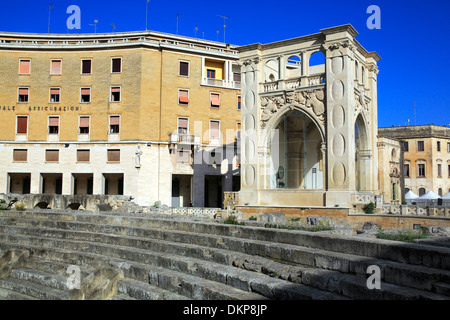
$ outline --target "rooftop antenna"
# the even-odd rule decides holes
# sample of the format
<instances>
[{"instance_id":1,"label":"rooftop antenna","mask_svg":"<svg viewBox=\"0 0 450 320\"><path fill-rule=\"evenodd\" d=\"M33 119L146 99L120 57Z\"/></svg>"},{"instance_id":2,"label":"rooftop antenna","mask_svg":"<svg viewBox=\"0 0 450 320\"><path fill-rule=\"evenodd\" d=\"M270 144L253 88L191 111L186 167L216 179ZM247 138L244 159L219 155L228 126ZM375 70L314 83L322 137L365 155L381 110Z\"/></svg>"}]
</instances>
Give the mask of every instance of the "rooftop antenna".
<instances>
[{"instance_id":1,"label":"rooftop antenna","mask_svg":"<svg viewBox=\"0 0 450 320\"><path fill-rule=\"evenodd\" d=\"M94 24L89 24L90 26L94 26L94 33L96 33L96 25L98 22L98 20L94 20Z\"/></svg>"},{"instance_id":2,"label":"rooftop antenna","mask_svg":"<svg viewBox=\"0 0 450 320\"><path fill-rule=\"evenodd\" d=\"M48 27L48 33L50 33L50 23L51 11L54 7L50 4L49 7L49 12Z\"/></svg>"},{"instance_id":3,"label":"rooftop antenna","mask_svg":"<svg viewBox=\"0 0 450 320\"><path fill-rule=\"evenodd\" d=\"M177 14L177 19L176 32L177 36L178 34L178 27L180 15L181 14Z\"/></svg>"},{"instance_id":4,"label":"rooftop antenna","mask_svg":"<svg viewBox=\"0 0 450 320\"><path fill-rule=\"evenodd\" d=\"M224 44L225 42L225 35L226 23L226 19L230 19L230 17L223 16L221 15L216 15L224 19L224 26L223 24L224 30Z\"/></svg>"},{"instance_id":5,"label":"rooftop antenna","mask_svg":"<svg viewBox=\"0 0 450 320\"><path fill-rule=\"evenodd\" d=\"M196 34L198 30L198 28L196 25L194 29L195 38L196 38Z\"/></svg>"},{"instance_id":6,"label":"rooftop antenna","mask_svg":"<svg viewBox=\"0 0 450 320\"><path fill-rule=\"evenodd\" d=\"M112 24L113 33L115 33L115 30L116 28L114 24Z\"/></svg>"},{"instance_id":7,"label":"rooftop antenna","mask_svg":"<svg viewBox=\"0 0 450 320\"><path fill-rule=\"evenodd\" d=\"M148 13L149 1L151 0L146 0L146 32L148 29Z\"/></svg>"},{"instance_id":8,"label":"rooftop antenna","mask_svg":"<svg viewBox=\"0 0 450 320\"><path fill-rule=\"evenodd\" d=\"M202 32L202 36L204 40L205 38L205 32Z\"/></svg>"},{"instance_id":9,"label":"rooftop antenna","mask_svg":"<svg viewBox=\"0 0 450 320\"><path fill-rule=\"evenodd\" d=\"M217 43L219 40L219 30L216 30L217 36Z\"/></svg>"}]
</instances>

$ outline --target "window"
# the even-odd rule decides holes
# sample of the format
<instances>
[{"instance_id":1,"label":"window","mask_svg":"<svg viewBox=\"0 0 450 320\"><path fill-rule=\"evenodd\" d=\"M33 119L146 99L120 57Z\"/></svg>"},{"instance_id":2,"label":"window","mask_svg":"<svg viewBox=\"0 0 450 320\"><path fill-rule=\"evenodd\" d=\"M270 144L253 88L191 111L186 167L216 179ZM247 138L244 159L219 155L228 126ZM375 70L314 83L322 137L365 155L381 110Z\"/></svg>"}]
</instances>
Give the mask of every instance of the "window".
<instances>
[{"instance_id":1,"label":"window","mask_svg":"<svg viewBox=\"0 0 450 320\"><path fill-rule=\"evenodd\" d=\"M189 123L189 119L187 118L178 118L178 134L181 135L187 135L188 133L188 129L189 129L188 125Z\"/></svg>"},{"instance_id":2,"label":"window","mask_svg":"<svg viewBox=\"0 0 450 320\"><path fill-rule=\"evenodd\" d=\"M450 179L450 163L448 166L448 176Z\"/></svg>"},{"instance_id":3,"label":"window","mask_svg":"<svg viewBox=\"0 0 450 320\"><path fill-rule=\"evenodd\" d=\"M437 151L440 152L441 150L441 142L439 141L437 141Z\"/></svg>"},{"instance_id":4,"label":"window","mask_svg":"<svg viewBox=\"0 0 450 320\"><path fill-rule=\"evenodd\" d=\"M424 141L418 141L418 151L424 151Z\"/></svg>"},{"instance_id":5,"label":"window","mask_svg":"<svg viewBox=\"0 0 450 320\"><path fill-rule=\"evenodd\" d=\"M426 189L424 188L419 188L419 197L425 194L426 193Z\"/></svg>"},{"instance_id":6,"label":"window","mask_svg":"<svg viewBox=\"0 0 450 320\"><path fill-rule=\"evenodd\" d=\"M409 164L405 164L404 167L404 177L409 178L410 176L410 166Z\"/></svg>"},{"instance_id":7,"label":"window","mask_svg":"<svg viewBox=\"0 0 450 320\"><path fill-rule=\"evenodd\" d=\"M22 75L28 75L30 74L31 66L31 60L20 60L19 65L19 74Z\"/></svg>"},{"instance_id":8,"label":"window","mask_svg":"<svg viewBox=\"0 0 450 320\"><path fill-rule=\"evenodd\" d=\"M61 75L62 73L62 60L51 60L50 74L53 75Z\"/></svg>"},{"instance_id":9,"label":"window","mask_svg":"<svg viewBox=\"0 0 450 320\"><path fill-rule=\"evenodd\" d=\"M120 102L121 100L121 87L111 87L111 102Z\"/></svg>"},{"instance_id":10,"label":"window","mask_svg":"<svg viewBox=\"0 0 450 320\"><path fill-rule=\"evenodd\" d=\"M241 110L241 96L238 96L237 99L237 110Z\"/></svg>"},{"instance_id":11,"label":"window","mask_svg":"<svg viewBox=\"0 0 450 320\"><path fill-rule=\"evenodd\" d=\"M447 144L447 152L450 152L450 142L448 143Z\"/></svg>"},{"instance_id":12,"label":"window","mask_svg":"<svg viewBox=\"0 0 450 320\"><path fill-rule=\"evenodd\" d=\"M79 134L89 134L90 122L90 117L88 116L80 116L79 121Z\"/></svg>"},{"instance_id":13,"label":"window","mask_svg":"<svg viewBox=\"0 0 450 320\"><path fill-rule=\"evenodd\" d=\"M120 116L110 116L110 133L113 134L118 134L120 131Z\"/></svg>"},{"instance_id":14,"label":"window","mask_svg":"<svg viewBox=\"0 0 450 320\"><path fill-rule=\"evenodd\" d=\"M409 143L405 141L406 142L403 142L404 151L407 152L409 152Z\"/></svg>"},{"instance_id":15,"label":"window","mask_svg":"<svg viewBox=\"0 0 450 320\"><path fill-rule=\"evenodd\" d=\"M91 74L92 72L92 60L88 59L84 59L86 60L81 60L81 73L84 74Z\"/></svg>"},{"instance_id":16,"label":"window","mask_svg":"<svg viewBox=\"0 0 450 320\"><path fill-rule=\"evenodd\" d=\"M27 134L28 121L28 117L26 116L17 116L17 126L16 133L19 134Z\"/></svg>"},{"instance_id":17,"label":"window","mask_svg":"<svg viewBox=\"0 0 450 320\"><path fill-rule=\"evenodd\" d=\"M58 162L59 160L59 150L46 150L46 157L45 161L48 162Z\"/></svg>"},{"instance_id":18,"label":"window","mask_svg":"<svg viewBox=\"0 0 450 320\"><path fill-rule=\"evenodd\" d=\"M438 190L438 194L441 198L443 194L443 192L442 188L439 188Z\"/></svg>"},{"instance_id":19,"label":"window","mask_svg":"<svg viewBox=\"0 0 450 320\"><path fill-rule=\"evenodd\" d=\"M180 104L187 105L189 102L189 92L188 90L180 89L178 92L178 103Z\"/></svg>"},{"instance_id":20,"label":"window","mask_svg":"<svg viewBox=\"0 0 450 320\"><path fill-rule=\"evenodd\" d=\"M217 108L220 107L220 94L216 93L211 93L210 96L210 106L213 107Z\"/></svg>"},{"instance_id":21,"label":"window","mask_svg":"<svg viewBox=\"0 0 450 320\"><path fill-rule=\"evenodd\" d=\"M189 62L181 61L179 63L179 76L184 76L188 77L189 75Z\"/></svg>"},{"instance_id":22,"label":"window","mask_svg":"<svg viewBox=\"0 0 450 320\"><path fill-rule=\"evenodd\" d=\"M29 102L29 88L19 88L18 93L18 102L21 103L25 103Z\"/></svg>"},{"instance_id":23,"label":"window","mask_svg":"<svg viewBox=\"0 0 450 320\"><path fill-rule=\"evenodd\" d=\"M216 71L213 69L207 69L207 78L210 79L215 79L216 77Z\"/></svg>"},{"instance_id":24,"label":"window","mask_svg":"<svg viewBox=\"0 0 450 320\"><path fill-rule=\"evenodd\" d=\"M112 73L121 73L122 69L122 63L121 65L122 59L123 58L112 58L111 60L112 68L111 66Z\"/></svg>"},{"instance_id":25,"label":"window","mask_svg":"<svg viewBox=\"0 0 450 320\"><path fill-rule=\"evenodd\" d=\"M107 152L107 161L110 162L120 162L120 150L118 149L108 149Z\"/></svg>"},{"instance_id":26,"label":"window","mask_svg":"<svg viewBox=\"0 0 450 320\"><path fill-rule=\"evenodd\" d=\"M90 150L77 150L77 162L89 162L90 160Z\"/></svg>"},{"instance_id":27,"label":"window","mask_svg":"<svg viewBox=\"0 0 450 320\"><path fill-rule=\"evenodd\" d=\"M90 103L91 99L91 88L81 88L81 103Z\"/></svg>"},{"instance_id":28,"label":"window","mask_svg":"<svg viewBox=\"0 0 450 320\"><path fill-rule=\"evenodd\" d=\"M418 164L418 177L425 177L425 164Z\"/></svg>"},{"instance_id":29,"label":"window","mask_svg":"<svg viewBox=\"0 0 450 320\"><path fill-rule=\"evenodd\" d=\"M441 164L437 164L437 175L438 177L442 177L442 166Z\"/></svg>"},{"instance_id":30,"label":"window","mask_svg":"<svg viewBox=\"0 0 450 320\"><path fill-rule=\"evenodd\" d=\"M50 116L49 118L49 122L48 133L51 134L58 134L59 132L59 117L54 117Z\"/></svg>"},{"instance_id":31,"label":"window","mask_svg":"<svg viewBox=\"0 0 450 320\"><path fill-rule=\"evenodd\" d=\"M50 88L50 103L59 103L60 101L60 93L61 89L59 88Z\"/></svg>"},{"instance_id":32,"label":"window","mask_svg":"<svg viewBox=\"0 0 450 320\"><path fill-rule=\"evenodd\" d=\"M27 150L25 149L14 149L13 152L13 161L16 162L26 162L27 160Z\"/></svg>"},{"instance_id":33,"label":"window","mask_svg":"<svg viewBox=\"0 0 450 320\"><path fill-rule=\"evenodd\" d=\"M236 127L236 139L239 140L240 140L241 126L241 122L237 122Z\"/></svg>"},{"instance_id":34,"label":"window","mask_svg":"<svg viewBox=\"0 0 450 320\"><path fill-rule=\"evenodd\" d=\"M216 120L210 120L210 133L209 131L210 139L210 143L218 143L220 138L220 121Z\"/></svg>"}]
</instances>

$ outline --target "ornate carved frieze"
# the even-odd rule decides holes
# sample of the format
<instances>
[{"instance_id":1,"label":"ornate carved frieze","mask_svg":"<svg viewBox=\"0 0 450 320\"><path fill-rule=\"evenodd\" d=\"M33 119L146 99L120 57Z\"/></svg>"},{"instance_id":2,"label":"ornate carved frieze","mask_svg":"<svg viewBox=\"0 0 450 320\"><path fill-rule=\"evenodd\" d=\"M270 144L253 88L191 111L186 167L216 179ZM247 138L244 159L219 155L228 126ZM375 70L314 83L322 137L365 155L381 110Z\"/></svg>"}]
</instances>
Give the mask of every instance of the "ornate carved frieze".
<instances>
[{"instance_id":1,"label":"ornate carved frieze","mask_svg":"<svg viewBox=\"0 0 450 320\"><path fill-rule=\"evenodd\" d=\"M341 48L347 48L351 51L354 52L356 48L353 43L352 43L348 40L346 41L340 41L329 43L324 44L323 47L324 49L328 51L329 49L332 53L332 51L337 50Z\"/></svg>"},{"instance_id":2,"label":"ornate carved frieze","mask_svg":"<svg viewBox=\"0 0 450 320\"><path fill-rule=\"evenodd\" d=\"M307 109L310 109L316 118L323 127L325 126L325 93L324 88L320 89L286 92L283 94L267 96L261 96L261 129L265 128L267 123L274 115L279 110L286 105L298 105L303 106Z\"/></svg>"}]
</instances>

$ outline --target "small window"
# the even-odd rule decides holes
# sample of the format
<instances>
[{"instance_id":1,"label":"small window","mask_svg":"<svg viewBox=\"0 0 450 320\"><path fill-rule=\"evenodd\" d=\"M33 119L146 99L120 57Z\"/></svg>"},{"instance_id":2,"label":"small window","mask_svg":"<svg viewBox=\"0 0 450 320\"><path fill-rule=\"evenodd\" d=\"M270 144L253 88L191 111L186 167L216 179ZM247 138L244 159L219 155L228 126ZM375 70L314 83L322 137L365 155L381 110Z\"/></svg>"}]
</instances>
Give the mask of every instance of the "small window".
<instances>
[{"instance_id":1,"label":"small window","mask_svg":"<svg viewBox=\"0 0 450 320\"><path fill-rule=\"evenodd\" d=\"M50 88L50 103L59 103L60 101L60 93L61 89L59 88Z\"/></svg>"},{"instance_id":2,"label":"small window","mask_svg":"<svg viewBox=\"0 0 450 320\"><path fill-rule=\"evenodd\" d=\"M447 144L447 152L450 152L450 142L448 143Z\"/></svg>"},{"instance_id":3,"label":"small window","mask_svg":"<svg viewBox=\"0 0 450 320\"><path fill-rule=\"evenodd\" d=\"M425 177L425 164L418 164L418 177Z\"/></svg>"},{"instance_id":4,"label":"small window","mask_svg":"<svg viewBox=\"0 0 450 320\"><path fill-rule=\"evenodd\" d=\"M424 151L424 141L418 141L418 151Z\"/></svg>"},{"instance_id":5,"label":"small window","mask_svg":"<svg viewBox=\"0 0 450 320\"><path fill-rule=\"evenodd\" d=\"M189 119L187 118L178 118L178 134L181 135L187 135L188 133L188 129ZM182 141L182 139L179 140Z\"/></svg>"},{"instance_id":6,"label":"small window","mask_svg":"<svg viewBox=\"0 0 450 320\"><path fill-rule=\"evenodd\" d=\"M90 103L91 101L91 88L81 88L81 103Z\"/></svg>"},{"instance_id":7,"label":"small window","mask_svg":"<svg viewBox=\"0 0 450 320\"><path fill-rule=\"evenodd\" d=\"M110 133L112 134L116 134L120 133L120 116L110 116Z\"/></svg>"},{"instance_id":8,"label":"small window","mask_svg":"<svg viewBox=\"0 0 450 320\"><path fill-rule=\"evenodd\" d=\"M59 150L46 150L46 162L58 162L59 160Z\"/></svg>"},{"instance_id":9,"label":"small window","mask_svg":"<svg viewBox=\"0 0 450 320\"><path fill-rule=\"evenodd\" d=\"M179 63L179 74L180 76L184 76L188 77L189 75L189 62L181 61Z\"/></svg>"},{"instance_id":10,"label":"small window","mask_svg":"<svg viewBox=\"0 0 450 320\"><path fill-rule=\"evenodd\" d=\"M29 102L29 88L19 88L18 93L18 102L21 103L25 103Z\"/></svg>"},{"instance_id":11,"label":"small window","mask_svg":"<svg viewBox=\"0 0 450 320\"><path fill-rule=\"evenodd\" d=\"M22 75L28 75L30 74L31 66L31 60L20 60L19 65L19 74Z\"/></svg>"},{"instance_id":12,"label":"small window","mask_svg":"<svg viewBox=\"0 0 450 320\"><path fill-rule=\"evenodd\" d=\"M187 90L180 89L179 92L178 102L179 104L188 105L189 101L189 91Z\"/></svg>"},{"instance_id":13,"label":"small window","mask_svg":"<svg viewBox=\"0 0 450 320\"><path fill-rule=\"evenodd\" d=\"M419 197L424 195L426 193L426 189L424 188L419 188Z\"/></svg>"},{"instance_id":14,"label":"small window","mask_svg":"<svg viewBox=\"0 0 450 320\"><path fill-rule=\"evenodd\" d=\"M28 122L28 117L26 116L18 116L17 119L17 134L27 134Z\"/></svg>"},{"instance_id":15,"label":"small window","mask_svg":"<svg viewBox=\"0 0 450 320\"><path fill-rule=\"evenodd\" d=\"M220 137L220 121L216 120L210 120L210 142L213 141L217 141Z\"/></svg>"},{"instance_id":16,"label":"small window","mask_svg":"<svg viewBox=\"0 0 450 320\"><path fill-rule=\"evenodd\" d=\"M107 154L107 161L110 162L120 162L120 150L118 149L108 149Z\"/></svg>"},{"instance_id":17,"label":"small window","mask_svg":"<svg viewBox=\"0 0 450 320\"><path fill-rule=\"evenodd\" d=\"M50 115L49 119L49 123L48 132L50 134L58 134L59 132L59 117L51 117Z\"/></svg>"},{"instance_id":18,"label":"small window","mask_svg":"<svg viewBox=\"0 0 450 320\"><path fill-rule=\"evenodd\" d=\"M409 164L405 164L404 167L404 176L405 178L409 178L410 176L410 166Z\"/></svg>"},{"instance_id":19,"label":"small window","mask_svg":"<svg viewBox=\"0 0 450 320\"><path fill-rule=\"evenodd\" d=\"M88 116L80 116L79 123L79 133L82 134L89 134L90 124L90 117Z\"/></svg>"},{"instance_id":20,"label":"small window","mask_svg":"<svg viewBox=\"0 0 450 320\"><path fill-rule=\"evenodd\" d=\"M91 74L92 72L92 60L88 59L86 59L81 61L82 66L81 67L82 70L81 71L82 74Z\"/></svg>"},{"instance_id":21,"label":"small window","mask_svg":"<svg viewBox=\"0 0 450 320\"><path fill-rule=\"evenodd\" d=\"M404 150L405 152L409 152L409 143L408 142L404 142L403 144Z\"/></svg>"},{"instance_id":22,"label":"small window","mask_svg":"<svg viewBox=\"0 0 450 320\"><path fill-rule=\"evenodd\" d=\"M241 122L237 122L236 127L236 139L239 140L240 140L241 126Z\"/></svg>"},{"instance_id":23,"label":"small window","mask_svg":"<svg viewBox=\"0 0 450 320\"><path fill-rule=\"evenodd\" d=\"M440 152L441 150L441 142L439 141L437 141L437 151Z\"/></svg>"},{"instance_id":24,"label":"small window","mask_svg":"<svg viewBox=\"0 0 450 320\"><path fill-rule=\"evenodd\" d=\"M121 87L111 87L111 102L120 102L121 100Z\"/></svg>"},{"instance_id":25,"label":"small window","mask_svg":"<svg viewBox=\"0 0 450 320\"><path fill-rule=\"evenodd\" d=\"M112 63L112 73L121 73L122 69L120 68L122 68L121 61L122 63L122 58L113 58L111 59Z\"/></svg>"},{"instance_id":26,"label":"small window","mask_svg":"<svg viewBox=\"0 0 450 320\"><path fill-rule=\"evenodd\" d=\"M215 79L216 77L216 71L213 69L207 69L207 78L210 79Z\"/></svg>"},{"instance_id":27,"label":"small window","mask_svg":"<svg viewBox=\"0 0 450 320\"><path fill-rule=\"evenodd\" d=\"M77 150L77 162L89 162L90 160L90 150Z\"/></svg>"},{"instance_id":28,"label":"small window","mask_svg":"<svg viewBox=\"0 0 450 320\"><path fill-rule=\"evenodd\" d=\"M216 108L220 107L220 94L216 93L211 93L210 98L210 106L212 107L216 107Z\"/></svg>"},{"instance_id":29,"label":"small window","mask_svg":"<svg viewBox=\"0 0 450 320\"><path fill-rule=\"evenodd\" d=\"M13 152L13 161L16 162L26 162L27 160L27 150L25 149L14 149Z\"/></svg>"},{"instance_id":30,"label":"small window","mask_svg":"<svg viewBox=\"0 0 450 320\"><path fill-rule=\"evenodd\" d=\"M241 96L238 96L237 99L237 110L241 110Z\"/></svg>"},{"instance_id":31,"label":"small window","mask_svg":"<svg viewBox=\"0 0 450 320\"><path fill-rule=\"evenodd\" d=\"M450 163L448 166L448 176L450 179Z\"/></svg>"},{"instance_id":32,"label":"small window","mask_svg":"<svg viewBox=\"0 0 450 320\"><path fill-rule=\"evenodd\" d=\"M437 166L437 175L438 177L442 177L442 166L443 165L439 164Z\"/></svg>"},{"instance_id":33,"label":"small window","mask_svg":"<svg viewBox=\"0 0 450 320\"><path fill-rule=\"evenodd\" d=\"M50 73L52 75L61 75L62 73L62 60L51 60L51 64Z\"/></svg>"}]
</instances>

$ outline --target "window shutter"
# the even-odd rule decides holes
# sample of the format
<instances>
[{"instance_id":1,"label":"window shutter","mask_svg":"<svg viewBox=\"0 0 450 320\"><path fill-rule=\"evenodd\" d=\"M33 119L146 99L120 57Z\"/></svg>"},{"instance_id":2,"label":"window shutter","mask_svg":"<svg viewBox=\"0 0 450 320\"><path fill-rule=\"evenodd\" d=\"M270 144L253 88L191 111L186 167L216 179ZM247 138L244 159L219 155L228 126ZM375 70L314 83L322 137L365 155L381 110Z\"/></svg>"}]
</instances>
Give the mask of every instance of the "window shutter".
<instances>
[{"instance_id":1,"label":"window shutter","mask_svg":"<svg viewBox=\"0 0 450 320\"><path fill-rule=\"evenodd\" d=\"M81 91L81 95L90 95L90 88L82 88Z\"/></svg>"},{"instance_id":2,"label":"window shutter","mask_svg":"<svg viewBox=\"0 0 450 320\"><path fill-rule=\"evenodd\" d=\"M26 162L27 160L27 150L15 149L13 151L13 161L17 161Z\"/></svg>"},{"instance_id":3,"label":"window shutter","mask_svg":"<svg viewBox=\"0 0 450 320\"><path fill-rule=\"evenodd\" d=\"M107 151L108 161L109 162L120 162L120 150L113 150L111 149Z\"/></svg>"},{"instance_id":4,"label":"window shutter","mask_svg":"<svg viewBox=\"0 0 450 320\"><path fill-rule=\"evenodd\" d=\"M50 91L51 94L54 95L59 95L60 93L60 88L51 88Z\"/></svg>"},{"instance_id":5,"label":"window shutter","mask_svg":"<svg viewBox=\"0 0 450 320\"><path fill-rule=\"evenodd\" d=\"M90 160L90 150L77 150L77 161L80 162L89 162Z\"/></svg>"},{"instance_id":6,"label":"window shutter","mask_svg":"<svg viewBox=\"0 0 450 320\"><path fill-rule=\"evenodd\" d=\"M17 133L20 134L26 134L27 132L27 124L28 118L26 117L18 117L17 120Z\"/></svg>"},{"instance_id":7,"label":"window shutter","mask_svg":"<svg viewBox=\"0 0 450 320\"><path fill-rule=\"evenodd\" d=\"M122 88L119 87L112 87L111 90L112 93L117 92L119 92L120 94L120 89Z\"/></svg>"},{"instance_id":8,"label":"window shutter","mask_svg":"<svg viewBox=\"0 0 450 320\"><path fill-rule=\"evenodd\" d=\"M184 90L180 90L179 93L179 102L182 103L189 103L188 91Z\"/></svg>"},{"instance_id":9,"label":"window shutter","mask_svg":"<svg viewBox=\"0 0 450 320\"><path fill-rule=\"evenodd\" d=\"M51 74L52 74L56 75L61 74L61 65L62 61L58 60L52 60L51 65Z\"/></svg>"},{"instance_id":10,"label":"window shutter","mask_svg":"<svg viewBox=\"0 0 450 320\"><path fill-rule=\"evenodd\" d=\"M121 72L121 59L119 58L115 58L113 59L112 60L112 72L117 73Z\"/></svg>"},{"instance_id":11,"label":"window shutter","mask_svg":"<svg viewBox=\"0 0 450 320\"><path fill-rule=\"evenodd\" d=\"M188 76L189 74L189 63L187 62L180 62L179 68L180 66L179 74L183 76Z\"/></svg>"},{"instance_id":12,"label":"window shutter","mask_svg":"<svg viewBox=\"0 0 450 320\"><path fill-rule=\"evenodd\" d=\"M59 126L59 117L49 117L49 126Z\"/></svg>"},{"instance_id":13,"label":"window shutter","mask_svg":"<svg viewBox=\"0 0 450 320\"><path fill-rule=\"evenodd\" d=\"M219 133L219 129L220 123L217 121L211 121L210 124L210 134L211 138L219 138L220 134Z\"/></svg>"},{"instance_id":14,"label":"window shutter","mask_svg":"<svg viewBox=\"0 0 450 320\"><path fill-rule=\"evenodd\" d=\"M46 150L46 161L49 162L58 162L59 160L59 150Z\"/></svg>"},{"instance_id":15,"label":"window shutter","mask_svg":"<svg viewBox=\"0 0 450 320\"><path fill-rule=\"evenodd\" d=\"M120 117L118 116L110 116L110 125L119 125L120 123Z\"/></svg>"},{"instance_id":16,"label":"window shutter","mask_svg":"<svg viewBox=\"0 0 450 320\"><path fill-rule=\"evenodd\" d=\"M82 73L85 74L90 74L91 72L91 67L92 63L91 60L82 60Z\"/></svg>"},{"instance_id":17,"label":"window shutter","mask_svg":"<svg viewBox=\"0 0 450 320\"><path fill-rule=\"evenodd\" d=\"M218 107L220 106L220 98L219 94L211 94L211 106Z\"/></svg>"},{"instance_id":18,"label":"window shutter","mask_svg":"<svg viewBox=\"0 0 450 320\"><path fill-rule=\"evenodd\" d=\"M29 88L19 88L19 95L28 95L29 92Z\"/></svg>"},{"instance_id":19,"label":"window shutter","mask_svg":"<svg viewBox=\"0 0 450 320\"><path fill-rule=\"evenodd\" d=\"M20 68L19 73L22 74L30 74L30 69L31 61L29 60L21 60L20 63Z\"/></svg>"},{"instance_id":20,"label":"window shutter","mask_svg":"<svg viewBox=\"0 0 450 320\"><path fill-rule=\"evenodd\" d=\"M89 117L80 117L80 128L84 128L89 127Z\"/></svg>"}]
</instances>

